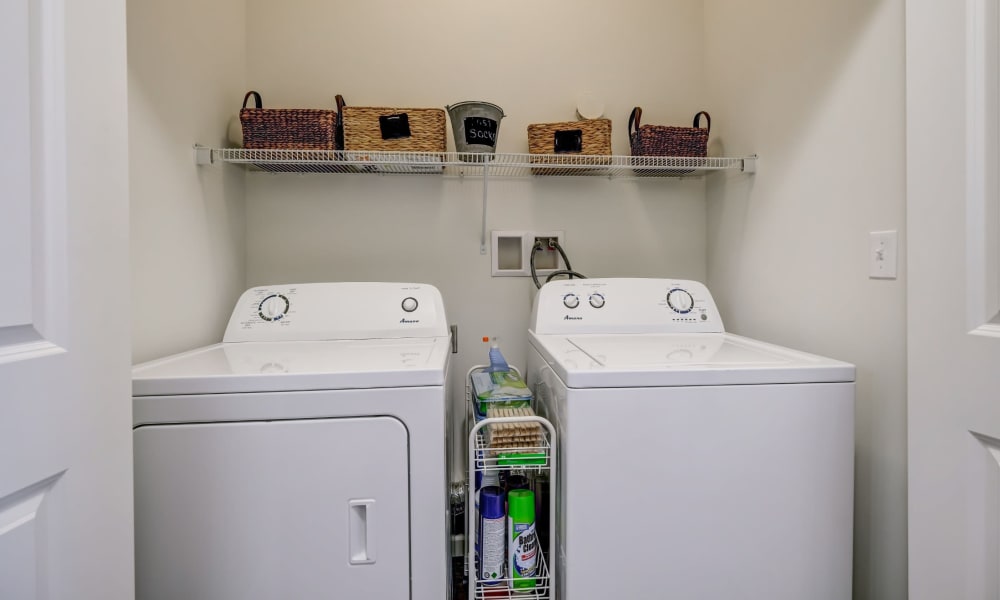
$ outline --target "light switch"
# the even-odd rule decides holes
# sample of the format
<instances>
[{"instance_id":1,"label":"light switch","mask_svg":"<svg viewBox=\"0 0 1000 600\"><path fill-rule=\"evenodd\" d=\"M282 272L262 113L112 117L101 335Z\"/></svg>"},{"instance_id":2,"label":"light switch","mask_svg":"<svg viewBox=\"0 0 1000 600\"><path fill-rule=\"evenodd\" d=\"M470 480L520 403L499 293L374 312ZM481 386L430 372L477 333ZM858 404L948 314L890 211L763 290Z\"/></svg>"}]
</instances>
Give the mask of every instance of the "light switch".
<instances>
[{"instance_id":1,"label":"light switch","mask_svg":"<svg viewBox=\"0 0 1000 600\"><path fill-rule=\"evenodd\" d=\"M869 277L873 279L895 279L897 275L897 230L887 231L870 232L869 243Z\"/></svg>"}]
</instances>

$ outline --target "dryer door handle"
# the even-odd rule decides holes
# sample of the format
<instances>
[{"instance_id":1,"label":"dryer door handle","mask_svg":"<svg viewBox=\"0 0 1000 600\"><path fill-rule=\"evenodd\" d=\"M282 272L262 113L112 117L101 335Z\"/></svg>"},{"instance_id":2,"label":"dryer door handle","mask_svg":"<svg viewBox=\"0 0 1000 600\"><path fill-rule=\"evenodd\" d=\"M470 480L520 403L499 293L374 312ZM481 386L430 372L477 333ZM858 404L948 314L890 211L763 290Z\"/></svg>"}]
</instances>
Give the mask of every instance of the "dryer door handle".
<instances>
[{"instance_id":1,"label":"dryer door handle","mask_svg":"<svg viewBox=\"0 0 1000 600\"><path fill-rule=\"evenodd\" d=\"M349 501L349 562L353 565L373 564L376 562L375 499L355 499Z\"/></svg>"}]
</instances>

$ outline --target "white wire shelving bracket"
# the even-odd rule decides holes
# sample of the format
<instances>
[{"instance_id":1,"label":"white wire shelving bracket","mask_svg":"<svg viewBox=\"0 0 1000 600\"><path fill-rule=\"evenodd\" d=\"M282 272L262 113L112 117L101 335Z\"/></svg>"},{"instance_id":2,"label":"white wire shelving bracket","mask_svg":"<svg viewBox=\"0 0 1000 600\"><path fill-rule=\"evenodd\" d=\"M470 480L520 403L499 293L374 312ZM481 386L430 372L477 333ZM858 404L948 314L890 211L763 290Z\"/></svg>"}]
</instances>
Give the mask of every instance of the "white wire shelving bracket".
<instances>
[{"instance_id":1,"label":"white wire shelving bracket","mask_svg":"<svg viewBox=\"0 0 1000 600\"><path fill-rule=\"evenodd\" d=\"M620 155L602 155L497 153L493 154L449 152L438 153L418 152L301 150L267 150L232 148L211 148L195 145L195 164L206 165L221 162L240 165L252 170L292 173L384 174L414 174L481 177L483 181L483 216L480 254L487 253L486 217L489 178L568 177L647 178L674 178L701 177L719 171L738 171L749 174L757 171L757 155L741 157L639 157Z\"/></svg>"}]
</instances>

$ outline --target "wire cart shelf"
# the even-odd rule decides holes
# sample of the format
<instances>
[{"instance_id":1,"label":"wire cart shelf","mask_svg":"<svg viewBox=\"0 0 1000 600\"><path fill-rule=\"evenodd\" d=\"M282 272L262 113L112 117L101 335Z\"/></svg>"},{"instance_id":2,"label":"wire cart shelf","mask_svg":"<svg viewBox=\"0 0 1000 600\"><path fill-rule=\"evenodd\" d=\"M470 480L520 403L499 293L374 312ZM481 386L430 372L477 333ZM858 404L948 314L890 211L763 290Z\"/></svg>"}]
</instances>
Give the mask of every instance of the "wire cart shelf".
<instances>
[{"instance_id":1,"label":"wire cart shelf","mask_svg":"<svg viewBox=\"0 0 1000 600\"><path fill-rule=\"evenodd\" d=\"M473 393L470 379L474 372L484 369L484 364L471 368L466 378L468 449L468 473L466 501L467 528L466 533L466 566L469 584L469 596L480 600L501 598L524 599L550 599L555 597L555 566L549 563L555 543L556 502L556 431L551 422L541 416L526 416L486 418L468 428L473 412ZM548 474L548 546L543 548L539 543L535 587L511 589L512 580L508 572L504 578L492 580L489 584L480 580L476 550L478 516L475 484L477 471L482 474L507 470L535 474ZM540 443L522 447L495 449L489 445L486 434L488 426L507 424L538 423L542 432Z\"/></svg>"}]
</instances>

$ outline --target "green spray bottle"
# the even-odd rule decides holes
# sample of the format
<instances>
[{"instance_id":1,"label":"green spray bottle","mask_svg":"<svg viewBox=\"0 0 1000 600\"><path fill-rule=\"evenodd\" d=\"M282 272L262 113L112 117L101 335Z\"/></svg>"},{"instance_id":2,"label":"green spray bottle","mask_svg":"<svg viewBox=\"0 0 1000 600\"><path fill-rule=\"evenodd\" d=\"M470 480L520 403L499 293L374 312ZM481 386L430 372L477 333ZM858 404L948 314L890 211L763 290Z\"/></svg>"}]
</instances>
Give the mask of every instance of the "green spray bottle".
<instances>
[{"instance_id":1,"label":"green spray bottle","mask_svg":"<svg viewBox=\"0 0 1000 600\"><path fill-rule=\"evenodd\" d=\"M511 588L515 591L529 592L535 586L539 563L539 549L535 526L535 501L533 491L525 489L515 489L508 492L508 550L509 554L508 571Z\"/></svg>"}]
</instances>

